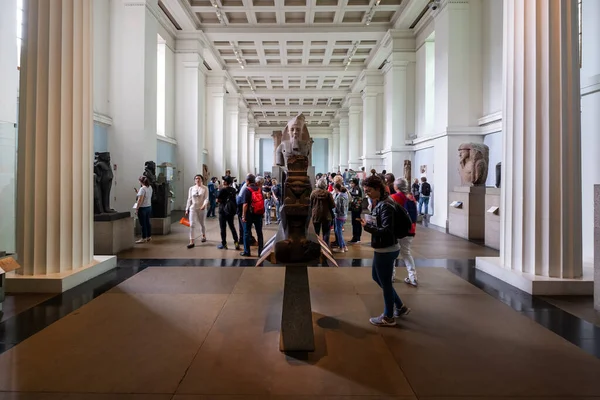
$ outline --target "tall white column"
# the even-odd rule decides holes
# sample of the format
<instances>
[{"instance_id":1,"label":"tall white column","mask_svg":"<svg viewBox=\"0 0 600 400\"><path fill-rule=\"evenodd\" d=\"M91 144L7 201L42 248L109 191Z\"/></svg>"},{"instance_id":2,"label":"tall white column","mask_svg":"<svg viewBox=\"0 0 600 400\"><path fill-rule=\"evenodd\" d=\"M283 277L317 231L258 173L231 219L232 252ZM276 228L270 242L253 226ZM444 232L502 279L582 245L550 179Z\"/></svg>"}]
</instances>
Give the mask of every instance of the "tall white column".
<instances>
[{"instance_id":1,"label":"tall white column","mask_svg":"<svg viewBox=\"0 0 600 400\"><path fill-rule=\"evenodd\" d=\"M256 159L255 150L256 146L255 139L255 126L253 123L249 123L248 128L248 147L249 165L249 169L247 173L255 173L256 169Z\"/></svg>"},{"instance_id":2,"label":"tall white column","mask_svg":"<svg viewBox=\"0 0 600 400\"><path fill-rule=\"evenodd\" d=\"M92 0L64 0L59 3L36 0L25 0L25 19L20 91L19 130L17 225L17 247L18 261L22 267L16 273L28 276L70 272L91 264L93 260L93 118L92 103Z\"/></svg>"},{"instance_id":3,"label":"tall white column","mask_svg":"<svg viewBox=\"0 0 600 400\"><path fill-rule=\"evenodd\" d=\"M225 136L224 141L227 169L230 169L233 176L239 177L239 158L238 149L240 144L239 141L239 112L240 94L225 94L226 114L224 136Z\"/></svg>"},{"instance_id":4,"label":"tall white column","mask_svg":"<svg viewBox=\"0 0 600 400\"><path fill-rule=\"evenodd\" d=\"M340 133L339 122L335 121L332 124L332 139L331 143L332 147L332 156L330 165L332 166L332 172L336 172L339 170L340 166L339 154L340 154L339 148L340 144Z\"/></svg>"},{"instance_id":5,"label":"tall white column","mask_svg":"<svg viewBox=\"0 0 600 400\"><path fill-rule=\"evenodd\" d=\"M366 70L363 74L366 84L362 94L363 106L362 156L363 165L367 171L374 167L380 173L382 165L381 157L375 153L381 149L383 137L383 76L379 70Z\"/></svg>"},{"instance_id":6,"label":"tall white column","mask_svg":"<svg viewBox=\"0 0 600 400\"><path fill-rule=\"evenodd\" d=\"M211 176L219 176L224 175L226 168L224 141L225 113L225 77L223 73L219 72L211 72L207 74L206 89L206 146L208 150L208 155L209 161L208 168Z\"/></svg>"},{"instance_id":7,"label":"tall white column","mask_svg":"<svg viewBox=\"0 0 600 400\"><path fill-rule=\"evenodd\" d=\"M177 188L178 192L176 196L177 202L176 207L180 209L185 206L184 202L187 198L187 188L192 185L194 176L202 173L202 167L204 163L205 137L204 125L206 111L205 106L206 93L205 88L205 76L202 55L202 43L196 40L177 40L176 45L175 66L175 127L176 139L178 143L177 150L178 169L180 173Z\"/></svg>"},{"instance_id":8,"label":"tall white column","mask_svg":"<svg viewBox=\"0 0 600 400\"><path fill-rule=\"evenodd\" d=\"M14 253L16 249L15 236L15 229L16 157L16 132L18 77L17 66L16 25L16 1L2 1L0 5L0 74L2 81L2 90L0 90L0 208L2 215L0 219L0 251Z\"/></svg>"},{"instance_id":9,"label":"tall white column","mask_svg":"<svg viewBox=\"0 0 600 400\"><path fill-rule=\"evenodd\" d=\"M248 110L244 105L240 105L239 120L239 132L240 142L239 155L240 165L239 167L240 171L239 176L242 177L249 173L250 171L248 160L249 158L248 126Z\"/></svg>"},{"instance_id":10,"label":"tall white column","mask_svg":"<svg viewBox=\"0 0 600 400\"><path fill-rule=\"evenodd\" d=\"M415 88L414 79L415 63L416 57L414 51L410 52L397 52L391 54L383 70L384 74L385 108L384 112L385 126L383 145L383 153L386 159L385 165L387 170L392 172L399 176L403 175L404 159L410 159L410 154L403 149L410 133L414 133L414 94Z\"/></svg>"},{"instance_id":11,"label":"tall white column","mask_svg":"<svg viewBox=\"0 0 600 400\"><path fill-rule=\"evenodd\" d=\"M581 204L578 196L581 186L580 90L578 56L578 23L577 2L566 0L527 2L519 0L504 0L503 104L504 116L504 150L502 178L500 263L503 267L490 272L499 275L502 269L513 271L520 277L522 273L553 278L582 278L581 221ZM577 286L573 283L561 290L572 290ZM536 292L535 281L532 291Z\"/></svg>"},{"instance_id":12,"label":"tall white column","mask_svg":"<svg viewBox=\"0 0 600 400\"><path fill-rule=\"evenodd\" d=\"M349 156L349 126L348 109L342 109L338 111L339 125L339 158L340 168L343 172L347 168L349 168L348 164Z\"/></svg>"},{"instance_id":13,"label":"tall white column","mask_svg":"<svg viewBox=\"0 0 600 400\"><path fill-rule=\"evenodd\" d=\"M119 211L130 211L135 198L132 188L139 187L138 177L144 172L145 161L157 161L157 42L158 22L148 7L157 7L157 0L146 0L133 2L112 1L110 17L111 36L110 43L110 114L114 123L109 129L109 146L112 164L116 166L111 194L113 208Z\"/></svg>"},{"instance_id":14,"label":"tall white column","mask_svg":"<svg viewBox=\"0 0 600 400\"><path fill-rule=\"evenodd\" d=\"M349 168L359 171L362 164L360 158L362 150L362 112L363 112L361 95L358 93L350 93L347 101L349 112L349 162Z\"/></svg>"}]
</instances>

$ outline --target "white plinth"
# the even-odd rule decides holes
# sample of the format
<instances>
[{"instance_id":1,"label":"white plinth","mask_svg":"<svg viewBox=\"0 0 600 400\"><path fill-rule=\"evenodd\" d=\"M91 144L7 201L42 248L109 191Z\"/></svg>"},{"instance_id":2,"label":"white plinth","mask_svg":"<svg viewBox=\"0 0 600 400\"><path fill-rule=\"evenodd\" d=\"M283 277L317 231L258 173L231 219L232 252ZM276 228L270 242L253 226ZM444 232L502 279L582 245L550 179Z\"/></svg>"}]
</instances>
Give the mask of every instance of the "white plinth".
<instances>
[{"instance_id":1,"label":"white plinth","mask_svg":"<svg viewBox=\"0 0 600 400\"><path fill-rule=\"evenodd\" d=\"M453 203L458 202L463 203L456 207L449 205L449 219L448 232L453 235L469 240L483 240L485 236L485 187L481 186L471 187L455 187L453 191L449 193L449 201Z\"/></svg>"},{"instance_id":2,"label":"white plinth","mask_svg":"<svg viewBox=\"0 0 600 400\"><path fill-rule=\"evenodd\" d=\"M594 255L594 308L598 311L600 311L600 185L594 185Z\"/></svg>"},{"instance_id":3,"label":"white plinth","mask_svg":"<svg viewBox=\"0 0 600 400\"><path fill-rule=\"evenodd\" d=\"M498 250L500 249L500 196L501 190L498 188L486 188L485 199L485 246Z\"/></svg>"},{"instance_id":4,"label":"white plinth","mask_svg":"<svg viewBox=\"0 0 600 400\"><path fill-rule=\"evenodd\" d=\"M170 216L164 218L150 218L151 228L151 235L168 235L171 231L171 227L172 221ZM141 227L139 223L139 219L136 220L135 234L141 234Z\"/></svg>"},{"instance_id":5,"label":"white plinth","mask_svg":"<svg viewBox=\"0 0 600 400\"><path fill-rule=\"evenodd\" d=\"M584 265L582 279L569 279L553 278L523 273L505 268L501 265L499 257L476 257L476 268L493 276L521 290L533 295L589 295L593 294L594 288L594 284L593 280L594 274L593 268Z\"/></svg>"},{"instance_id":6,"label":"white plinth","mask_svg":"<svg viewBox=\"0 0 600 400\"><path fill-rule=\"evenodd\" d=\"M83 283L116 267L117 256L94 256L92 263L87 266L67 272L44 275L18 275L12 272L6 274L6 293L61 293Z\"/></svg>"}]
</instances>

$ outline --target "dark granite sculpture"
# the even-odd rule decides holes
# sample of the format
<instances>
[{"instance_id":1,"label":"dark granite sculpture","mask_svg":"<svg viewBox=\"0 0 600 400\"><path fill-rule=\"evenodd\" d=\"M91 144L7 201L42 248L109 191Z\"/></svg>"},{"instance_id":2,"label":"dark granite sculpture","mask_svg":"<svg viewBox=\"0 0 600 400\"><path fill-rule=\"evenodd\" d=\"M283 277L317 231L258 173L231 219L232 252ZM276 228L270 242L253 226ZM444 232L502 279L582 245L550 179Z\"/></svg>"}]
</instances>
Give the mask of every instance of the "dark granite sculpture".
<instances>
[{"instance_id":1,"label":"dark granite sculpture","mask_svg":"<svg viewBox=\"0 0 600 400\"><path fill-rule=\"evenodd\" d=\"M283 167L285 179L283 186L283 205L280 213L282 221L278 232L266 245L256 265L268 259L275 264L282 264L286 266L281 327L280 350L286 352L315 351L307 265L315 265L319 263L322 256L337 267L330 250L315 233L311 223L310 195L312 191L312 185L307 174L312 146L312 142L306 126L304 116L300 114L289 122L282 134L282 141L276 149L276 164Z\"/></svg>"},{"instance_id":2,"label":"dark granite sculpture","mask_svg":"<svg viewBox=\"0 0 600 400\"><path fill-rule=\"evenodd\" d=\"M130 217L130 212L118 212L110 207L110 194L112 186L113 177L110 154L109 152L96 152L94 163L94 221L112 221Z\"/></svg>"},{"instance_id":3,"label":"dark granite sculpture","mask_svg":"<svg viewBox=\"0 0 600 400\"><path fill-rule=\"evenodd\" d=\"M94 171L94 214L115 213L116 211L110 208L110 194L112 186L113 176L111 165L110 152L95 152Z\"/></svg>"},{"instance_id":4,"label":"dark granite sculpture","mask_svg":"<svg viewBox=\"0 0 600 400\"><path fill-rule=\"evenodd\" d=\"M404 178L410 183L412 180L412 174L411 161L409 160L404 160Z\"/></svg>"},{"instance_id":5,"label":"dark granite sculpture","mask_svg":"<svg viewBox=\"0 0 600 400\"><path fill-rule=\"evenodd\" d=\"M160 182L157 180L156 171L156 163L153 161L146 161L143 176L147 177L153 189L151 202L152 206L152 218L166 218L169 214L169 198L168 183L164 181Z\"/></svg>"},{"instance_id":6,"label":"dark granite sculpture","mask_svg":"<svg viewBox=\"0 0 600 400\"><path fill-rule=\"evenodd\" d=\"M501 186L501 162L500 162L496 164L496 182L495 184L496 188L500 188Z\"/></svg>"}]
</instances>

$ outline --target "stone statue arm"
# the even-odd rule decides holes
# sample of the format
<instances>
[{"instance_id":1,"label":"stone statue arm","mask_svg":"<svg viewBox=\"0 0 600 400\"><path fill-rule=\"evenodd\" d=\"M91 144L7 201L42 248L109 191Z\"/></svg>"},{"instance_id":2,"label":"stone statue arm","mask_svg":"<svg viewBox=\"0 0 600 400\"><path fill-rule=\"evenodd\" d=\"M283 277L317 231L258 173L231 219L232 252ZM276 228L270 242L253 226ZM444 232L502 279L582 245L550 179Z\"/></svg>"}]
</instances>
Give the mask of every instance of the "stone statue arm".
<instances>
[{"instance_id":1,"label":"stone statue arm","mask_svg":"<svg viewBox=\"0 0 600 400\"><path fill-rule=\"evenodd\" d=\"M277 147L276 152L276 159L275 161L276 165L281 166L285 166L285 159L283 153L283 148L284 144L282 143Z\"/></svg>"},{"instance_id":2,"label":"stone statue arm","mask_svg":"<svg viewBox=\"0 0 600 400\"><path fill-rule=\"evenodd\" d=\"M479 184L484 183L480 181L485 177L483 177L486 166L484 160L480 160L476 162L473 173L473 184Z\"/></svg>"}]
</instances>

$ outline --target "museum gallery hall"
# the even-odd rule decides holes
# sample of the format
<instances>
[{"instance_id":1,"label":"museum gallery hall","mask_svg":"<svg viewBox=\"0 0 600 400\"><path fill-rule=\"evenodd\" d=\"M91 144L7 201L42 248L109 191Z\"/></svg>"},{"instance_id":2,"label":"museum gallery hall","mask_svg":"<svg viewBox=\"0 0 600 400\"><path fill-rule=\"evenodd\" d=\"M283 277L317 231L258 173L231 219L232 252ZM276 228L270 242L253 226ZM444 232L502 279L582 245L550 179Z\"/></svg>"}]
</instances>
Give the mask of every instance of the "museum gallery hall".
<instances>
[{"instance_id":1,"label":"museum gallery hall","mask_svg":"<svg viewBox=\"0 0 600 400\"><path fill-rule=\"evenodd\" d=\"M0 399L178 399L451 399L600 398L600 135L600 1L586 0L0 0ZM403 210L387 200L388 193L407 210L407 220L398 217Z\"/></svg>"}]
</instances>

